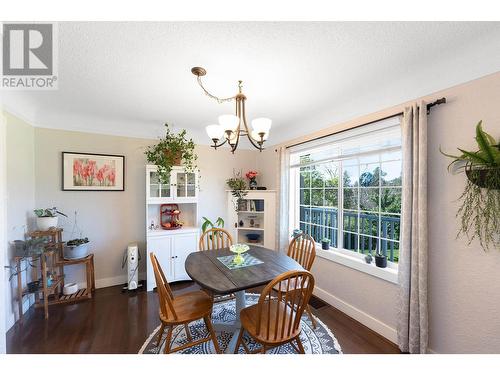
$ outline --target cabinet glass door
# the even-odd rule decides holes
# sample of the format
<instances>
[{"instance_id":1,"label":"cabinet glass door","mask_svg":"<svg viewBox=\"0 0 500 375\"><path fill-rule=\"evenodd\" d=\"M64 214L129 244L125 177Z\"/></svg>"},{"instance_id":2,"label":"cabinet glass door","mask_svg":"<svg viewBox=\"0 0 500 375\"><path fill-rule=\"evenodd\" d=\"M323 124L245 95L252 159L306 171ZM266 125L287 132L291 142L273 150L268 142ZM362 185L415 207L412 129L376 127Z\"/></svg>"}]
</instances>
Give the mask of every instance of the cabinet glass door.
<instances>
[{"instance_id":1,"label":"cabinet glass door","mask_svg":"<svg viewBox=\"0 0 500 375\"><path fill-rule=\"evenodd\" d=\"M184 197L196 197L196 177L195 173L177 172L176 176L177 180L177 197L183 198Z\"/></svg>"},{"instance_id":2,"label":"cabinet glass door","mask_svg":"<svg viewBox=\"0 0 500 375\"><path fill-rule=\"evenodd\" d=\"M149 195L150 198L156 198L171 197L170 182L170 177L167 181L167 183L160 183L158 173L154 171L150 172Z\"/></svg>"}]
</instances>

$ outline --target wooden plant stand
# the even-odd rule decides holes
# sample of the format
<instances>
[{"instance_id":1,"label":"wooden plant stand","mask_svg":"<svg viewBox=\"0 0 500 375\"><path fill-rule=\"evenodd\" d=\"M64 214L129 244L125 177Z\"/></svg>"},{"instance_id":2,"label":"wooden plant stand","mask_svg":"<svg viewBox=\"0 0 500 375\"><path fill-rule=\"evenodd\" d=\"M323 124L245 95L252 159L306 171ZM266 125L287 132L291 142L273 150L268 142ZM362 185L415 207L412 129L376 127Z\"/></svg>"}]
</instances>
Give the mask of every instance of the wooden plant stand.
<instances>
[{"instance_id":1,"label":"wooden plant stand","mask_svg":"<svg viewBox=\"0 0 500 375\"><path fill-rule=\"evenodd\" d=\"M32 238L49 237L50 239L49 245L52 249L44 252L40 257L40 266L32 269L32 280L39 280L39 271L41 275L41 284L39 288L36 292L29 292L26 288L22 288L21 261L27 257L15 257L18 286L18 302L19 316L21 321L23 314L23 296L34 293L36 298L35 307L39 308L44 307L45 319L48 319L48 305L74 302L91 298L95 288L94 261L94 254L90 254L84 258L78 259L64 260L62 236L62 228L54 228L47 231L37 231L29 233L28 236ZM64 277L64 266L72 265L81 264L85 265L86 271L86 287L78 290L76 293L69 295L63 295ZM51 286L47 285L47 271L49 271L54 275Z\"/></svg>"}]
</instances>

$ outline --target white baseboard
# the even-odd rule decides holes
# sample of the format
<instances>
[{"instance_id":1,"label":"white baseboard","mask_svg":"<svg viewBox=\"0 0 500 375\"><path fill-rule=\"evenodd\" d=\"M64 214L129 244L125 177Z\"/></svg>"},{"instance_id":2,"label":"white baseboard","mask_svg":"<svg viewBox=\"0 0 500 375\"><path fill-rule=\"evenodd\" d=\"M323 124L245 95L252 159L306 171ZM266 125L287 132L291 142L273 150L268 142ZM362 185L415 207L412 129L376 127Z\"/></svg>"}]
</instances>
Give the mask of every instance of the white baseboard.
<instances>
[{"instance_id":1,"label":"white baseboard","mask_svg":"<svg viewBox=\"0 0 500 375\"><path fill-rule=\"evenodd\" d=\"M127 278L125 274L117 276L106 278L98 279L97 278L95 282L96 286L96 289L108 287L112 286L121 285L127 283ZM145 272L140 272L139 275L139 280L145 280L146 276ZM79 282L79 287L85 287L84 283L81 286Z\"/></svg>"},{"instance_id":2,"label":"white baseboard","mask_svg":"<svg viewBox=\"0 0 500 375\"><path fill-rule=\"evenodd\" d=\"M370 315L363 311L362 311L328 292L316 286L314 287L314 295L323 300L344 313L381 335L395 344L397 341L397 333L395 328L391 327Z\"/></svg>"}]
</instances>

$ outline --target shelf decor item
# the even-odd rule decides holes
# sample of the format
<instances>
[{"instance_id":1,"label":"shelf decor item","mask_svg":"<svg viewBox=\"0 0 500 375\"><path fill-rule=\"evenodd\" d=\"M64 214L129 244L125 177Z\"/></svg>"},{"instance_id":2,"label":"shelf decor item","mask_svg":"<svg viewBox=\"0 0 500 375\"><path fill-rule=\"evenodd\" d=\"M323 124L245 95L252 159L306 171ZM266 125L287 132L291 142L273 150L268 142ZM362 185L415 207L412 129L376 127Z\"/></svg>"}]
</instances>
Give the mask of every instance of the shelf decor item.
<instances>
[{"instance_id":1,"label":"shelf decor item","mask_svg":"<svg viewBox=\"0 0 500 375\"><path fill-rule=\"evenodd\" d=\"M448 165L448 170L452 169L459 172L465 172L467 179L465 189L460 197L461 205L457 212L456 216L460 218L460 226L457 236L467 235L469 245L476 237L485 252L492 246L500 250L500 204L500 140L496 140L482 129L482 120L476 126L476 141L479 149L475 151L468 151L458 148L461 154L457 156L444 153L440 150L443 155L455 159Z\"/></svg>"},{"instance_id":2,"label":"shelf decor item","mask_svg":"<svg viewBox=\"0 0 500 375\"><path fill-rule=\"evenodd\" d=\"M36 216L36 221L38 230L43 231L47 231L51 228L56 228L58 224L58 215L67 217L67 215L57 210L57 207L52 207L54 208L36 209L33 211Z\"/></svg>"},{"instance_id":3,"label":"shelf decor item","mask_svg":"<svg viewBox=\"0 0 500 375\"><path fill-rule=\"evenodd\" d=\"M249 190L256 190L257 188L257 183L256 178L258 174L258 172L256 171L250 170L252 171L248 171L245 176L249 181Z\"/></svg>"},{"instance_id":4,"label":"shelf decor item","mask_svg":"<svg viewBox=\"0 0 500 375\"><path fill-rule=\"evenodd\" d=\"M233 197L233 204L236 212L240 211L240 205L246 196L247 194L246 189L246 185L245 181L241 176L241 171L237 173L233 171L233 177L226 180L226 183L229 188Z\"/></svg>"},{"instance_id":5,"label":"shelf decor item","mask_svg":"<svg viewBox=\"0 0 500 375\"><path fill-rule=\"evenodd\" d=\"M238 254L234 257L233 262L238 265L242 264L244 260L241 254L244 253L249 250L249 246L245 244L235 244L230 246L230 251L235 253Z\"/></svg>"},{"instance_id":6,"label":"shelf decor item","mask_svg":"<svg viewBox=\"0 0 500 375\"><path fill-rule=\"evenodd\" d=\"M62 191L124 191L124 178L125 156L121 155L98 154L70 152L62 152Z\"/></svg>"},{"instance_id":7,"label":"shelf decor item","mask_svg":"<svg viewBox=\"0 0 500 375\"><path fill-rule=\"evenodd\" d=\"M180 212L179 208L177 204L160 204L160 224L162 229L169 230L173 230L182 228L183 224L180 220L179 216Z\"/></svg>"},{"instance_id":8,"label":"shelf decor item","mask_svg":"<svg viewBox=\"0 0 500 375\"><path fill-rule=\"evenodd\" d=\"M187 173L193 173L198 170L197 161L198 157L195 151L195 145L193 140L186 137L187 132L184 128L180 133L175 133L171 131L169 125L165 122L165 135L161 138L157 144L149 146L145 152L146 157L148 162L157 166L157 171L160 182L164 184L168 184L171 171L173 166L178 166L182 164Z\"/></svg>"}]
</instances>

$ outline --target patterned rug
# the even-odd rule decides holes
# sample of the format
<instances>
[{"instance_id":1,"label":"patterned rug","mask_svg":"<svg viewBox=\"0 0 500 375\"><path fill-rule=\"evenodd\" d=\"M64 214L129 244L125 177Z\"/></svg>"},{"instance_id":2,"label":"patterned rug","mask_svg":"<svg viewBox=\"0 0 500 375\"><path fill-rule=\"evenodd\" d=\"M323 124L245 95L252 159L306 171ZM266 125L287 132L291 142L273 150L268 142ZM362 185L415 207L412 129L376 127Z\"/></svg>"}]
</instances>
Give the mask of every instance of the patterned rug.
<instances>
[{"instance_id":1,"label":"patterned rug","mask_svg":"<svg viewBox=\"0 0 500 375\"><path fill-rule=\"evenodd\" d=\"M305 350L306 354L342 354L341 348L333 334L325 324L316 317L317 328L313 329L308 315L304 312L301 323L301 331L300 338ZM235 299L214 304L212 319L213 323L220 323L229 322L235 320ZM160 325L151 334L140 349L139 354L159 354L163 353L166 336L166 329L163 335L161 343L159 347L155 346ZM215 354L213 344L209 341L183 350L176 353L189 354ZM202 319L191 323L189 326L191 335L194 340L209 336ZM188 342L183 326L178 326L174 331L172 337L172 348L182 345ZM296 352L290 344L286 344L269 350L265 353L270 354L295 354ZM219 345L224 352L233 334L232 332L216 332ZM251 351L261 346L256 343L245 333L244 340ZM259 295L246 293L246 300L247 306L258 302ZM245 353L241 345L239 352L241 354Z\"/></svg>"}]
</instances>

